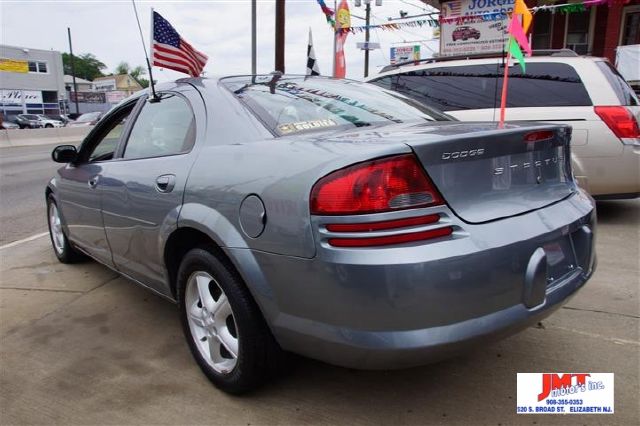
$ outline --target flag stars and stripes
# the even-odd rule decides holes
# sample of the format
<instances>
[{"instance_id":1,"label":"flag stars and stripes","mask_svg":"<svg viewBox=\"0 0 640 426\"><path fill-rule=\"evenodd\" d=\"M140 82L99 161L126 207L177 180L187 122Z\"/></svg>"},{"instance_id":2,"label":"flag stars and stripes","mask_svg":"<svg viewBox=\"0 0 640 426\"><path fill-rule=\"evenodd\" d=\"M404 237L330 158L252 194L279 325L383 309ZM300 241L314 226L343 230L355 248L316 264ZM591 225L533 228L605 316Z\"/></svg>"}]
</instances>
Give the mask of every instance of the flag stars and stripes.
<instances>
[{"instance_id":1,"label":"flag stars and stripes","mask_svg":"<svg viewBox=\"0 0 640 426\"><path fill-rule=\"evenodd\" d=\"M186 73L194 77L199 76L207 62L208 56L196 50L178 34L171 24L158 13L153 11L153 52L152 57L153 65L170 69L180 72Z\"/></svg>"}]
</instances>

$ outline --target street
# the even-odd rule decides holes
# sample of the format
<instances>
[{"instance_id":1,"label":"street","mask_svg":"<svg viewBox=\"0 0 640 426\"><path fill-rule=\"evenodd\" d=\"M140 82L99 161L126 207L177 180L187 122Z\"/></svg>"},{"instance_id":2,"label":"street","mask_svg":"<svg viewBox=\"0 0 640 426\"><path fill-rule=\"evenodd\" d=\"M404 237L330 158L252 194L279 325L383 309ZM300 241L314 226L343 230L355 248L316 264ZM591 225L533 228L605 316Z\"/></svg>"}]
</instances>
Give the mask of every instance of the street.
<instances>
[{"instance_id":1,"label":"street","mask_svg":"<svg viewBox=\"0 0 640 426\"><path fill-rule=\"evenodd\" d=\"M44 190L48 181L54 174L59 165L53 162L50 157L51 151L55 145L42 145L7 148L0 149L0 197L2 201L0 212L0 246L47 230Z\"/></svg>"},{"instance_id":2,"label":"street","mask_svg":"<svg viewBox=\"0 0 640 426\"><path fill-rule=\"evenodd\" d=\"M258 391L242 397L232 397L213 388L193 361L181 331L177 308L92 261L69 266L57 262L47 236L0 248L0 352L2 360L0 382L0 423L5 424L264 424L596 424L635 425L640 415L639 403L640 309L638 296L640 267L640 200L598 202L599 227L597 233L598 270L588 283L567 305L537 326L503 341L479 347L456 358L419 368L388 372L350 370L292 356L288 374ZM557 415L529 416L516 414L516 376L517 372L615 372L615 415ZM49 158L50 146L0 149L1 245L46 231L44 186L57 167Z\"/></svg>"}]
</instances>

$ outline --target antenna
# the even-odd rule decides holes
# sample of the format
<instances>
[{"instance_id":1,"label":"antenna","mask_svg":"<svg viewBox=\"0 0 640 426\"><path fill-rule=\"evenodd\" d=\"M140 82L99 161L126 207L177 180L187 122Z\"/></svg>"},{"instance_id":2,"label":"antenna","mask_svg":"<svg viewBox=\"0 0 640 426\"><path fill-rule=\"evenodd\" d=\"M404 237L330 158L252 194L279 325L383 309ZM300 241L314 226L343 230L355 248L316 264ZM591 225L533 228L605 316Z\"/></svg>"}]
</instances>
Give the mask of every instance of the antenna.
<instances>
[{"instance_id":1,"label":"antenna","mask_svg":"<svg viewBox=\"0 0 640 426\"><path fill-rule=\"evenodd\" d=\"M150 85L152 95L148 102L160 102L160 97L156 94L155 89L152 72L152 69L146 47L137 10L135 0L132 0L132 3L136 18L142 43L149 75ZM151 30L153 35L153 13L153 9L151 9Z\"/></svg>"}]
</instances>

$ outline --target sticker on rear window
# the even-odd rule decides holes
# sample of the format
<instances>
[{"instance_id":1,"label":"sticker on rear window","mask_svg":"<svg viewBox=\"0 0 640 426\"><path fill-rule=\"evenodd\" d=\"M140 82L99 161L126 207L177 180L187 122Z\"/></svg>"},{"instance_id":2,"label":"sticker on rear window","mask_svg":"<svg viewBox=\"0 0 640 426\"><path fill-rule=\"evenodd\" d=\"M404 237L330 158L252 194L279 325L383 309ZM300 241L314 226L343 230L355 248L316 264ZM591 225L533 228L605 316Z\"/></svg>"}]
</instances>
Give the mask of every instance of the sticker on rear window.
<instances>
[{"instance_id":1,"label":"sticker on rear window","mask_svg":"<svg viewBox=\"0 0 640 426\"><path fill-rule=\"evenodd\" d=\"M282 124L278 126L279 133L285 134L302 131L320 128L330 127L337 126L337 124L334 120L330 119L325 119L321 120L317 120L305 121L290 123Z\"/></svg>"}]
</instances>

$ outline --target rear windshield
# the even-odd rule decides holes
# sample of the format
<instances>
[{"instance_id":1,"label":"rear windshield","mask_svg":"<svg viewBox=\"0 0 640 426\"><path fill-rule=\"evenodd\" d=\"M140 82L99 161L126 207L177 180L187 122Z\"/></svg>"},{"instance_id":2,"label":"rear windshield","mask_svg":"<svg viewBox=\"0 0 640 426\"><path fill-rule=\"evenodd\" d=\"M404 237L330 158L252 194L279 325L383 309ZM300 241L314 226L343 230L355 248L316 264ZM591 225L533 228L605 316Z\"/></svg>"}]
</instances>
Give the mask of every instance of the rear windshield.
<instances>
[{"instance_id":1,"label":"rear windshield","mask_svg":"<svg viewBox=\"0 0 640 426\"><path fill-rule=\"evenodd\" d=\"M632 106L640 104L636 95L633 90L619 73L609 62L603 61L598 61L597 64L607 79L622 105L627 106Z\"/></svg>"},{"instance_id":2,"label":"rear windshield","mask_svg":"<svg viewBox=\"0 0 640 426\"><path fill-rule=\"evenodd\" d=\"M234 77L223 79L222 83L230 90L274 133L281 135L317 130L325 130L422 121L436 121L451 120L452 118L397 93L382 89L373 85L346 80L337 80L319 77L291 77L287 76L280 78L269 75L255 77L252 82L251 77Z\"/></svg>"},{"instance_id":3,"label":"rear windshield","mask_svg":"<svg viewBox=\"0 0 640 426\"><path fill-rule=\"evenodd\" d=\"M499 62L494 64L440 67L402 73L381 78L371 82L382 87L400 92L432 107L445 111L475 109L498 108L504 69ZM591 106L592 102L577 72L570 65L558 63L528 63L523 74L519 66L510 66L508 86L507 107Z\"/></svg>"}]
</instances>

